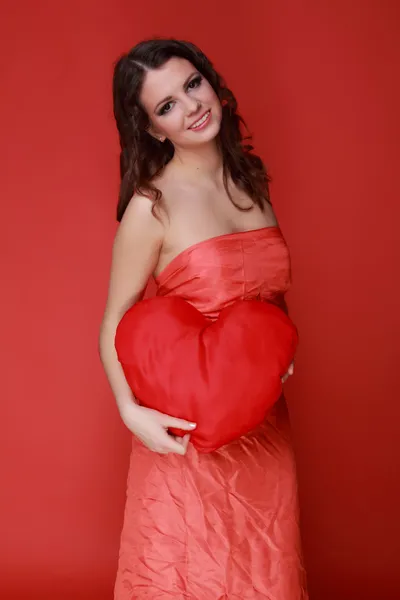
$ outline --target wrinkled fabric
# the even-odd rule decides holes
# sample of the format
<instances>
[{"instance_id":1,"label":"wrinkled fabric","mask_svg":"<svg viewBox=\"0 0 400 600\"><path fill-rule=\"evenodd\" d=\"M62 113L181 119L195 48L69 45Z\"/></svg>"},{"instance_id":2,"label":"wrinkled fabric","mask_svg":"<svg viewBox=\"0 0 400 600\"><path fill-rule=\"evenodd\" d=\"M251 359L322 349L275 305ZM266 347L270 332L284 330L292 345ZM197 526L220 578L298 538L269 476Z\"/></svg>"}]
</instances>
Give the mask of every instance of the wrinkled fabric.
<instances>
[{"instance_id":1,"label":"wrinkled fabric","mask_svg":"<svg viewBox=\"0 0 400 600\"><path fill-rule=\"evenodd\" d=\"M134 437L127 484L127 495L114 600L168 599L183 600L308 600L299 537L296 474L285 401L282 397L269 414L265 422L249 434L211 453L201 454L190 444L185 458L174 454L162 455L151 452ZM220 310L239 299L258 297L284 306L284 294L290 286L290 263L288 250L279 228L273 227L219 236L192 246L177 256L157 278L158 295L183 297L210 319L217 318ZM240 364L232 366L232 377Z\"/></svg>"},{"instance_id":2,"label":"wrinkled fabric","mask_svg":"<svg viewBox=\"0 0 400 600\"><path fill-rule=\"evenodd\" d=\"M166 296L179 296L192 304L206 317L216 318L222 309L240 299L262 298L282 305L284 293L290 288L290 262L288 249L280 230L274 226L257 230L224 235L212 238L191 246L176 257L162 272L156 280L158 288L157 295Z\"/></svg>"}]
</instances>

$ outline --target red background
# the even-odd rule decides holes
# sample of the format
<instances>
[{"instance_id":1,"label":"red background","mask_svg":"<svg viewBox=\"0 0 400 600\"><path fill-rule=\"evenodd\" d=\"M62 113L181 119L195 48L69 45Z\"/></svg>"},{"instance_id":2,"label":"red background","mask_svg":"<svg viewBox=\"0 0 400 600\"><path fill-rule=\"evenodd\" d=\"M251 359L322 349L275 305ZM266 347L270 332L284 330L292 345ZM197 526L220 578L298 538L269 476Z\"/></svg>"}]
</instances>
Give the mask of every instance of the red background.
<instances>
[{"instance_id":1,"label":"red background","mask_svg":"<svg viewBox=\"0 0 400 600\"><path fill-rule=\"evenodd\" d=\"M130 439L119 418L97 355L97 334L105 302L118 182L117 140L112 117L111 96L112 63L118 54L150 34L178 36L197 42L214 61L236 93L259 150L271 168L273 202L292 251L294 284L288 300L302 336L295 378L287 385L298 461L305 548L312 600L392 600L400 596L398 565L400 533L398 359L400 289L399 284L399 106L400 8L396 0L273 1L241 3L205 1L198 6L179 1L147 3L76 1L65 3L3 2L1 65L2 207L1 230L2 305L1 502L0 596L5 599L76 600L111 600L122 520Z\"/></svg>"}]
</instances>

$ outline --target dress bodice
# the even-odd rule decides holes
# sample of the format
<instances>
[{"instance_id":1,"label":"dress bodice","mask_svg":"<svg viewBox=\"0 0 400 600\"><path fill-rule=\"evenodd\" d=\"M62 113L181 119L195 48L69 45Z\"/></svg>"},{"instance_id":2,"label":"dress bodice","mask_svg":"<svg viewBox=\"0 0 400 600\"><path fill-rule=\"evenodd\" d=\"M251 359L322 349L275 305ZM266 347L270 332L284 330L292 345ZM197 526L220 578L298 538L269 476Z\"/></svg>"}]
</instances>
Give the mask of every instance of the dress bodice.
<instances>
[{"instance_id":1,"label":"dress bodice","mask_svg":"<svg viewBox=\"0 0 400 600\"><path fill-rule=\"evenodd\" d=\"M266 227L260 229L217 236L191 246L175 257L159 275L156 279L158 296L179 296L194 306L207 317L215 319L223 308L240 299L259 299L273 302L279 305L283 304L284 295L290 285L290 260L288 248L279 227Z\"/></svg>"}]
</instances>

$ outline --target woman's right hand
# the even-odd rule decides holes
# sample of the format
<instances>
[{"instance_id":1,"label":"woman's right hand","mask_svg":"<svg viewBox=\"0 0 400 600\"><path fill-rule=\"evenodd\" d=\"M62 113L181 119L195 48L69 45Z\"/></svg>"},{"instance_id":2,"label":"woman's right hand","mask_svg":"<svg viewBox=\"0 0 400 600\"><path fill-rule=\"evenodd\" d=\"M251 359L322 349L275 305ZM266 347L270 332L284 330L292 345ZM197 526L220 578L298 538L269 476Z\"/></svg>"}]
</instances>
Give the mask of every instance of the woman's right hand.
<instances>
[{"instance_id":1,"label":"woman's right hand","mask_svg":"<svg viewBox=\"0 0 400 600\"><path fill-rule=\"evenodd\" d=\"M190 432L183 437L173 436L168 433L168 428L176 428L185 431L192 432L197 425L181 419L175 418L152 409L140 406L132 402L121 414L122 420L130 431L148 448L152 451L163 454L174 453L182 455L186 453L187 448L190 437Z\"/></svg>"}]
</instances>

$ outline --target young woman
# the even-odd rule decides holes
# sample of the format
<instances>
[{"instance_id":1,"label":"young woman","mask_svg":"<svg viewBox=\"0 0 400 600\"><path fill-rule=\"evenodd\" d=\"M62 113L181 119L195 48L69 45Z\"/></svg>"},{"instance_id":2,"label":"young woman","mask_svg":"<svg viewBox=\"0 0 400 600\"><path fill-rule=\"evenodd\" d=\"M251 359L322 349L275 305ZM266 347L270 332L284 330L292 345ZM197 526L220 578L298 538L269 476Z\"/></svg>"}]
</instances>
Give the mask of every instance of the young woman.
<instances>
[{"instance_id":1,"label":"young woman","mask_svg":"<svg viewBox=\"0 0 400 600\"><path fill-rule=\"evenodd\" d=\"M304 600L307 596L299 542L296 477L285 404L282 398L262 425L254 431L212 453L200 454L189 441L194 424L140 406L140 400L133 397L117 358L114 343L116 328L125 311L141 298L151 275L155 278L158 296L181 296L209 318L215 320L223 307L243 298L257 298L284 306L284 295L290 284L289 253L268 198L268 177L261 160L244 143L235 98L203 53L191 43L172 40L145 40L119 59L114 70L114 111L121 142L121 183L117 215L120 224L115 239L108 297L100 335L100 354L122 418L134 436L127 490L127 498L115 592L115 600L157 599L228 600ZM188 432L182 439L167 432L173 426Z\"/></svg>"}]
</instances>

